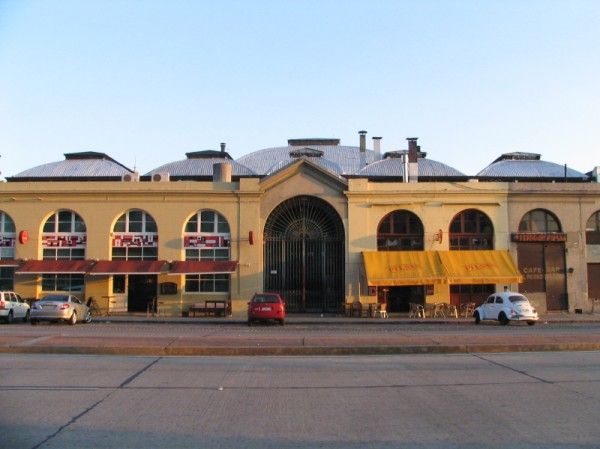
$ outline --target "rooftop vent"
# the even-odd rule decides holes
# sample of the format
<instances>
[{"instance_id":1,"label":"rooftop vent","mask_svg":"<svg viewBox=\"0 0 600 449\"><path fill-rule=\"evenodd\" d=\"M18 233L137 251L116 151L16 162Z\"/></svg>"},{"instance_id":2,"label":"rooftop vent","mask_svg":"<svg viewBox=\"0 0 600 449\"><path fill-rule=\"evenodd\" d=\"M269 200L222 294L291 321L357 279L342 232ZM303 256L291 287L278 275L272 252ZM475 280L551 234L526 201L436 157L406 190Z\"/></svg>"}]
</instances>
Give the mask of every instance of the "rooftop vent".
<instances>
[{"instance_id":1,"label":"rooftop vent","mask_svg":"<svg viewBox=\"0 0 600 449\"><path fill-rule=\"evenodd\" d=\"M317 145L336 146L340 144L340 139L330 138L306 138L302 139L288 139L288 146L313 146Z\"/></svg>"},{"instance_id":2,"label":"rooftop vent","mask_svg":"<svg viewBox=\"0 0 600 449\"><path fill-rule=\"evenodd\" d=\"M305 148L295 149L289 152L290 157L294 158L307 157L322 157L324 153L323 151L309 147L303 147Z\"/></svg>"},{"instance_id":3,"label":"rooftop vent","mask_svg":"<svg viewBox=\"0 0 600 449\"><path fill-rule=\"evenodd\" d=\"M226 151L208 150L202 150L204 151L189 152L185 154L188 159L203 159L222 158L232 160L232 158ZM224 147L221 148L224 150Z\"/></svg>"},{"instance_id":4,"label":"rooftop vent","mask_svg":"<svg viewBox=\"0 0 600 449\"><path fill-rule=\"evenodd\" d=\"M520 152L514 152L508 153L503 154L494 161L494 163L505 160L525 160L532 161L541 159L541 155L536 153Z\"/></svg>"}]
</instances>

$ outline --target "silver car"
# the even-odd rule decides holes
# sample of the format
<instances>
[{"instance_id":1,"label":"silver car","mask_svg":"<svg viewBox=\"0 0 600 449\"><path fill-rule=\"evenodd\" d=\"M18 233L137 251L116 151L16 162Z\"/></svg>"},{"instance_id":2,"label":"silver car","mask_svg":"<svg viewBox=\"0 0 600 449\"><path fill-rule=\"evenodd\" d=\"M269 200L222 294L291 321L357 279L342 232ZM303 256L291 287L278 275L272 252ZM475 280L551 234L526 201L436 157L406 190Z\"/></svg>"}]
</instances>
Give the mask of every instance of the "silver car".
<instances>
[{"instance_id":1,"label":"silver car","mask_svg":"<svg viewBox=\"0 0 600 449\"><path fill-rule=\"evenodd\" d=\"M76 296L67 294L50 294L37 301L32 305L30 313L30 321L33 326L40 321L66 321L72 325L76 324L80 320L87 323L91 321L91 315L88 306L79 300Z\"/></svg>"},{"instance_id":2,"label":"silver car","mask_svg":"<svg viewBox=\"0 0 600 449\"><path fill-rule=\"evenodd\" d=\"M505 325L512 321L525 321L529 325L534 325L539 318L536 310L530 303L527 297L517 292L504 291L490 295L485 302L475 309L473 316L477 325L483 320L498 320L500 324Z\"/></svg>"}]
</instances>

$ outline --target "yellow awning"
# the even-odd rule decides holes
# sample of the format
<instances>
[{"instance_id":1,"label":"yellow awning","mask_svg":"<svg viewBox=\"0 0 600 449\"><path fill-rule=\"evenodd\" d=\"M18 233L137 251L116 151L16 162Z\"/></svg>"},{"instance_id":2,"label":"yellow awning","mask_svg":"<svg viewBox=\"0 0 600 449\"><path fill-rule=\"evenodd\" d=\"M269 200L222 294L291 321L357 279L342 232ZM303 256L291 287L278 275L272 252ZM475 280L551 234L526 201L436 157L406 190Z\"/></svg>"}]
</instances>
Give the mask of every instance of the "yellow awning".
<instances>
[{"instance_id":1,"label":"yellow awning","mask_svg":"<svg viewBox=\"0 0 600 449\"><path fill-rule=\"evenodd\" d=\"M522 276L513 261L508 251L494 250L468 250L463 251L458 250L454 251L439 251L438 253L447 276L448 283L453 284L487 284L510 283L519 283L523 281Z\"/></svg>"},{"instance_id":2,"label":"yellow awning","mask_svg":"<svg viewBox=\"0 0 600 449\"><path fill-rule=\"evenodd\" d=\"M391 286L414 285L423 285L444 283L445 279L444 272L439 258L434 251L382 251L378 252L362 252L368 286Z\"/></svg>"}]
</instances>

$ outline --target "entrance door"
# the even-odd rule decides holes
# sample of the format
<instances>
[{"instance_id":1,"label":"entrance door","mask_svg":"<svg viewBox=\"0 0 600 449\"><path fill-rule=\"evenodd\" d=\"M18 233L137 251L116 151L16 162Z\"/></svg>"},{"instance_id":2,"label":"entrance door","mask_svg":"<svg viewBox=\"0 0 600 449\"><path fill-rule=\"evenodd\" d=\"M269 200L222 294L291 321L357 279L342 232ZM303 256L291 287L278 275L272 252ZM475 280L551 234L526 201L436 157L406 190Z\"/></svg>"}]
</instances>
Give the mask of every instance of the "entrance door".
<instances>
[{"instance_id":1,"label":"entrance door","mask_svg":"<svg viewBox=\"0 0 600 449\"><path fill-rule=\"evenodd\" d=\"M128 275L128 312L145 312L149 310L155 313L155 299L157 295L157 275Z\"/></svg>"},{"instance_id":2,"label":"entrance door","mask_svg":"<svg viewBox=\"0 0 600 449\"><path fill-rule=\"evenodd\" d=\"M566 287L566 269L564 244L560 243L549 243L544 246L546 293L547 310L552 311L567 310L568 306Z\"/></svg>"},{"instance_id":3,"label":"entrance door","mask_svg":"<svg viewBox=\"0 0 600 449\"><path fill-rule=\"evenodd\" d=\"M264 287L266 291L278 292L285 298L287 312L319 312L331 313L339 311L344 301L344 229L339 215L328 203L315 197L299 196L283 202L273 211L266 222L264 234Z\"/></svg>"},{"instance_id":4,"label":"entrance door","mask_svg":"<svg viewBox=\"0 0 600 449\"><path fill-rule=\"evenodd\" d=\"M590 263L587 265L588 271L588 299L591 301L597 300L600 301L600 263Z\"/></svg>"},{"instance_id":5,"label":"entrance door","mask_svg":"<svg viewBox=\"0 0 600 449\"><path fill-rule=\"evenodd\" d=\"M424 305L425 298L424 293L424 286L398 286L396 287L390 287L387 296L387 311L392 313L405 312L409 312L409 303L414 303Z\"/></svg>"}]
</instances>

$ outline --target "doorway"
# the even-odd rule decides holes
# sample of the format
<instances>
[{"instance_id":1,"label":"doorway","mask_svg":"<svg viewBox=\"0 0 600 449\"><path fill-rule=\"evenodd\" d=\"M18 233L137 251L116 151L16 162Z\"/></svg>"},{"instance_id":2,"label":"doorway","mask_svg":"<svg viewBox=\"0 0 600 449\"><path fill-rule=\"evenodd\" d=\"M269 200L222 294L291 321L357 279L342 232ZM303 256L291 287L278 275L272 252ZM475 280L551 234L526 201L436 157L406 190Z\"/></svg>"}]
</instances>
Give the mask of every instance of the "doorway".
<instances>
[{"instance_id":1,"label":"doorway","mask_svg":"<svg viewBox=\"0 0 600 449\"><path fill-rule=\"evenodd\" d=\"M155 300L157 293L157 275L128 275L127 280L128 308L128 312L145 312L149 311L154 312L156 307Z\"/></svg>"},{"instance_id":2,"label":"doorway","mask_svg":"<svg viewBox=\"0 0 600 449\"><path fill-rule=\"evenodd\" d=\"M264 232L264 290L280 293L285 299L288 312L336 313L344 303L344 286L345 248L344 244L345 234L341 219L333 207L319 198L307 196L298 196L283 202L275 208L267 220Z\"/></svg>"},{"instance_id":3,"label":"doorway","mask_svg":"<svg viewBox=\"0 0 600 449\"><path fill-rule=\"evenodd\" d=\"M420 285L414 286L403 286L389 287L389 291L387 293L387 311L391 313L408 313L410 309L409 303L414 303L424 305L425 301L424 286ZM377 301L383 302L385 299L380 296ZM380 288L378 290L379 296L383 290Z\"/></svg>"}]
</instances>

